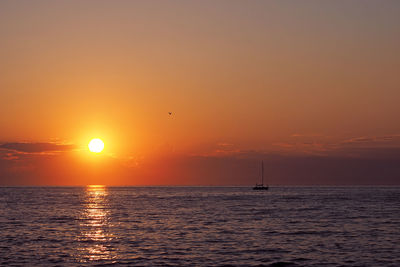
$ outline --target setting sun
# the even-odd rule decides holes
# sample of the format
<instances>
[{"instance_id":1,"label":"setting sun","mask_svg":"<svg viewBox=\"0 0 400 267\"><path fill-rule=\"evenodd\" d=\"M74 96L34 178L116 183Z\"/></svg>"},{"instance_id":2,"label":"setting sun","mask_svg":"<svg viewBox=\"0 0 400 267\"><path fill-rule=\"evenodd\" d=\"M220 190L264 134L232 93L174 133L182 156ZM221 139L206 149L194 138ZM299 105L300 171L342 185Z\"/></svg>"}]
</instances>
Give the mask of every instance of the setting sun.
<instances>
[{"instance_id":1,"label":"setting sun","mask_svg":"<svg viewBox=\"0 0 400 267\"><path fill-rule=\"evenodd\" d=\"M100 153L104 148L104 144L102 140L97 138L93 139L92 139L88 145L90 151L94 153Z\"/></svg>"}]
</instances>

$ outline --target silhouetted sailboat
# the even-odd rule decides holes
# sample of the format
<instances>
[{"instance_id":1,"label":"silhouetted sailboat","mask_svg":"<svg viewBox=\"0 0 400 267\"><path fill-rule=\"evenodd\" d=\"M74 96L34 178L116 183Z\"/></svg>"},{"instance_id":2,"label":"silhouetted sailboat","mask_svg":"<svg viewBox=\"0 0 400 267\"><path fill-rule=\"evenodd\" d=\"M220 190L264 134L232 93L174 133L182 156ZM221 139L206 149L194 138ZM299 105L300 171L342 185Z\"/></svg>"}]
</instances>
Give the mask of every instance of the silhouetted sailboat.
<instances>
[{"instance_id":1,"label":"silhouetted sailboat","mask_svg":"<svg viewBox=\"0 0 400 267\"><path fill-rule=\"evenodd\" d=\"M261 167L261 174L262 182L261 184L257 184L257 182L255 187L253 187L253 190L268 190L269 188L269 186L264 186L264 169L263 162L262 160Z\"/></svg>"}]
</instances>

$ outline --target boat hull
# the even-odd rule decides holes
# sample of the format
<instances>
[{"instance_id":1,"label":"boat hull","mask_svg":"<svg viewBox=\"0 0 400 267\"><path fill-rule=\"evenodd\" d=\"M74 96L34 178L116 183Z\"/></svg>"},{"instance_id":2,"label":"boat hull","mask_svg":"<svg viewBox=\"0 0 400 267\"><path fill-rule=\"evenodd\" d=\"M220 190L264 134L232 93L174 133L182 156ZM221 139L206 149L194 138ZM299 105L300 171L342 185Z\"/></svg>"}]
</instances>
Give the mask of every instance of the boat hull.
<instances>
[{"instance_id":1,"label":"boat hull","mask_svg":"<svg viewBox=\"0 0 400 267\"><path fill-rule=\"evenodd\" d=\"M254 189L252 190L267 190L270 188L267 186L256 186L252 188Z\"/></svg>"}]
</instances>

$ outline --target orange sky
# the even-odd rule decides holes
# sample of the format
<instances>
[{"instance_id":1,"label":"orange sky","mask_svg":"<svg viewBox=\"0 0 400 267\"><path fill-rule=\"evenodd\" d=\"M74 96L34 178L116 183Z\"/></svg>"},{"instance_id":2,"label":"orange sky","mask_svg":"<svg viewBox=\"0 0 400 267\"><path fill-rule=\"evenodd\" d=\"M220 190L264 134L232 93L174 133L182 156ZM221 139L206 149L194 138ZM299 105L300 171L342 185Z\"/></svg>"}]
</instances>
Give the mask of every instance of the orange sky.
<instances>
[{"instance_id":1,"label":"orange sky","mask_svg":"<svg viewBox=\"0 0 400 267\"><path fill-rule=\"evenodd\" d=\"M122 184L254 184L253 177L229 181L229 169L237 168L241 176L254 169L251 177L257 176L257 162L271 154L288 157L318 156L335 157L370 155L370 150L391 151L399 148L400 57L400 3L396 1L365 1L346 2L293 1L187 1L134 1L0 1L0 136L0 170L4 170L0 184L10 184L14 177L20 177L19 184L82 184L93 183ZM39 146L37 152L26 152L26 148L6 146L11 143L48 143L75 147L60 151ZM87 143L94 137L102 138L106 145L100 164L93 162L99 159L87 152ZM319 184L311 180L292 180L276 169L276 184ZM230 162L231 158L244 160L252 163ZM32 180L21 178L34 174L38 177ZM72 176L87 177L73 181ZM209 170L201 177L200 170Z\"/></svg>"}]
</instances>

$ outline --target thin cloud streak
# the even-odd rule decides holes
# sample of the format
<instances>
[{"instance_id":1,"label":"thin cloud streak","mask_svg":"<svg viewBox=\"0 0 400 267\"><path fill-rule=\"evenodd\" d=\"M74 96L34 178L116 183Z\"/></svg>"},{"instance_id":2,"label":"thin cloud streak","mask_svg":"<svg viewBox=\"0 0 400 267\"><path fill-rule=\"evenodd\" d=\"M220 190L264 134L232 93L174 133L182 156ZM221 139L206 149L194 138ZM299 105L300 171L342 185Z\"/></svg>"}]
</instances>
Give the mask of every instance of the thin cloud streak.
<instances>
[{"instance_id":1,"label":"thin cloud streak","mask_svg":"<svg viewBox=\"0 0 400 267\"><path fill-rule=\"evenodd\" d=\"M14 142L8 142L0 145L0 149L17 152L24 153L33 153L54 152L58 152L71 151L75 149L76 147L75 145L67 144L47 143L41 142L43 143Z\"/></svg>"}]
</instances>

